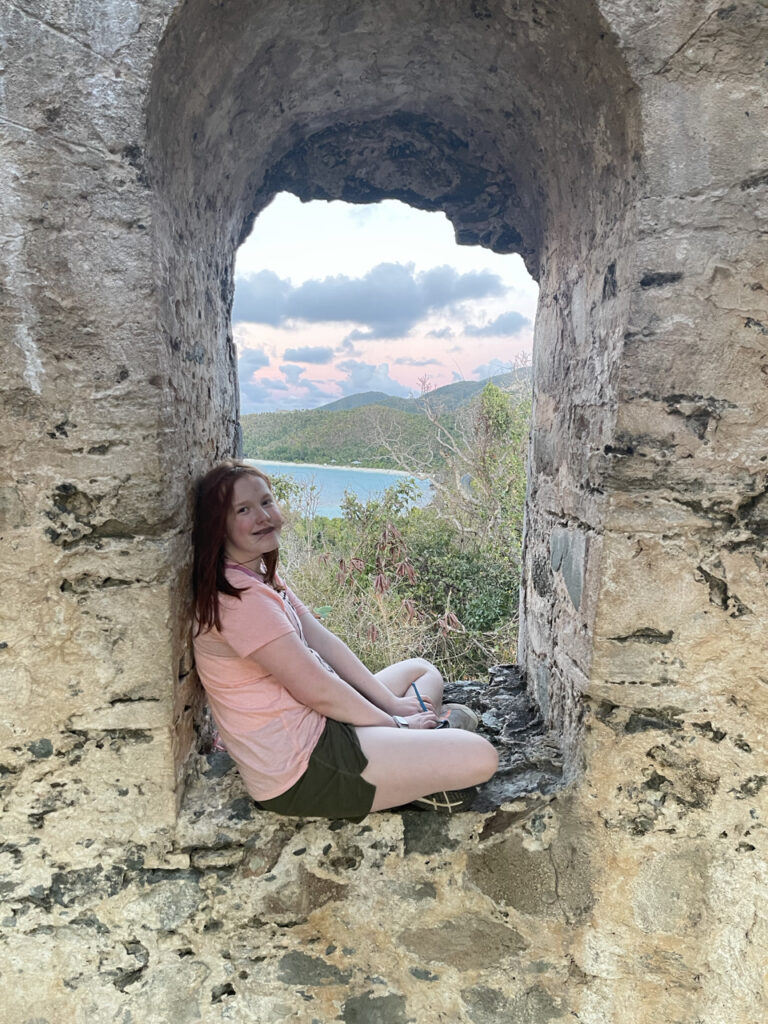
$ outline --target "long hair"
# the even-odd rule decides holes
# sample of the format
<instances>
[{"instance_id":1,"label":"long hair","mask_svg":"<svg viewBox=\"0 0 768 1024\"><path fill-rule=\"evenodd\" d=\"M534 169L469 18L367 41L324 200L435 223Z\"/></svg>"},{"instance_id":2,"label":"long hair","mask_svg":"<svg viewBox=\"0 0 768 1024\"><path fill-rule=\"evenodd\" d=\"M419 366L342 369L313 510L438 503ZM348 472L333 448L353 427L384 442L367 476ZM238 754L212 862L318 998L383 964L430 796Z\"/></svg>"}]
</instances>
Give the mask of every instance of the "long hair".
<instances>
[{"instance_id":1,"label":"long hair","mask_svg":"<svg viewBox=\"0 0 768 1024\"><path fill-rule=\"evenodd\" d=\"M219 594L223 593L239 599L243 589L234 587L227 579L225 571L225 555L228 513L236 480L244 474L260 477L271 488L270 480L262 471L240 460L230 458L220 463L200 478L196 485L193 536L194 556L193 573L194 609L198 633L215 627L220 630ZM264 581L278 591L284 589L276 576L279 554L277 548L262 556L265 569Z\"/></svg>"}]
</instances>

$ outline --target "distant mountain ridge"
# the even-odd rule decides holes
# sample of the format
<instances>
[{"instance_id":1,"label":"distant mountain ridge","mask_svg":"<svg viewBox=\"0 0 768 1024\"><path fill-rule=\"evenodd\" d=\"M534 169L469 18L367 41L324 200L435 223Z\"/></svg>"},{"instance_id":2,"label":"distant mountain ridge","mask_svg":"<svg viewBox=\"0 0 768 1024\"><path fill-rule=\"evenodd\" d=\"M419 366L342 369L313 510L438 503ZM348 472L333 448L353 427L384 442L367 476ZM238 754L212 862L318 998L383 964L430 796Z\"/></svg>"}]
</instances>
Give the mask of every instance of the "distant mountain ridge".
<instances>
[{"instance_id":1,"label":"distant mountain ridge","mask_svg":"<svg viewBox=\"0 0 768 1024\"><path fill-rule=\"evenodd\" d=\"M332 465L359 465L387 469L403 468L393 458L381 436L397 437L400 449L415 452L429 447L434 428L425 412L425 401L449 419L490 382L504 388L530 384L530 367L480 381L461 381L430 391L427 395L407 399L378 392L367 392L343 398L314 409L247 414L241 416L244 457L254 459ZM422 467L413 465L414 473Z\"/></svg>"},{"instance_id":2,"label":"distant mountain ridge","mask_svg":"<svg viewBox=\"0 0 768 1024\"><path fill-rule=\"evenodd\" d=\"M336 411L353 409L371 405L378 405L391 408L397 408L403 411L409 411L414 399L388 395L384 392L370 391L342 397L342 398L315 408L330 411Z\"/></svg>"},{"instance_id":3,"label":"distant mountain ridge","mask_svg":"<svg viewBox=\"0 0 768 1024\"><path fill-rule=\"evenodd\" d=\"M413 413L423 413L425 398L435 407L445 410L458 409L485 387L490 382L503 389L531 379L531 367L524 367L479 381L459 381L431 390L424 396L404 398L375 391L366 392L344 397L316 408L328 411L352 409L374 404Z\"/></svg>"}]
</instances>

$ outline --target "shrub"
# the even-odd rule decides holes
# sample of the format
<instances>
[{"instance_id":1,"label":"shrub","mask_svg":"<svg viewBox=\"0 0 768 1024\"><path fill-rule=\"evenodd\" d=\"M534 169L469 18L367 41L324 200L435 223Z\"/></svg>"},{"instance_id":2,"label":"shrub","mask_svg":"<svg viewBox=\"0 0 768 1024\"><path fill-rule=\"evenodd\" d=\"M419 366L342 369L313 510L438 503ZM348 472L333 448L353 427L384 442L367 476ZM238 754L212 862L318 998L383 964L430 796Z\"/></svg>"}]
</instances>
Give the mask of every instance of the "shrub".
<instances>
[{"instance_id":1,"label":"shrub","mask_svg":"<svg viewBox=\"0 0 768 1024\"><path fill-rule=\"evenodd\" d=\"M283 557L292 586L338 636L346 642L373 672L395 661L418 655L432 661L449 677L484 674L489 664L514 660L525 481L525 458L531 402L526 395L513 397L489 383L461 420L455 417L448 423L435 416L433 442L440 450L442 469L435 479L436 497L428 508L413 508L416 487L406 479L365 503L347 492L340 520L316 517L311 487L275 482L276 496L287 505L287 523L283 535Z\"/></svg>"}]
</instances>

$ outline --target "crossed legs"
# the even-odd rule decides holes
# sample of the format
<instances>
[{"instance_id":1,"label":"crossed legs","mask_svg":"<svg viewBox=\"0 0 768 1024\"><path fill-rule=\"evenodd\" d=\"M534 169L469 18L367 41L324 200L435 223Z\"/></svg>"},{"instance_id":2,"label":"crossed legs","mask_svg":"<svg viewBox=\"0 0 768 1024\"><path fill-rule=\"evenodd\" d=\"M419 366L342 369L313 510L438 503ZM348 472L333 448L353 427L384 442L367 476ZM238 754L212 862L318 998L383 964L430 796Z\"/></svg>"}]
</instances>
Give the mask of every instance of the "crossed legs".
<instances>
[{"instance_id":1,"label":"crossed legs","mask_svg":"<svg viewBox=\"0 0 768 1024\"><path fill-rule=\"evenodd\" d=\"M498 755L492 745L479 735L459 730L398 730L381 727L355 727L368 763L362 777L377 787L372 807L374 811L400 806L420 797L443 790L458 790L484 782L492 776L498 766ZM424 659L410 659L391 666L377 673L377 677L397 695L402 697L414 681L422 696L429 696L438 709L442 699L443 681L437 669Z\"/></svg>"},{"instance_id":2,"label":"crossed legs","mask_svg":"<svg viewBox=\"0 0 768 1024\"><path fill-rule=\"evenodd\" d=\"M419 658L411 658L391 665L376 673L376 677L391 691L398 697L405 696L411 685L415 684L422 697L429 697L435 709L439 710L442 701L443 691L443 679L437 668L425 659Z\"/></svg>"}]
</instances>

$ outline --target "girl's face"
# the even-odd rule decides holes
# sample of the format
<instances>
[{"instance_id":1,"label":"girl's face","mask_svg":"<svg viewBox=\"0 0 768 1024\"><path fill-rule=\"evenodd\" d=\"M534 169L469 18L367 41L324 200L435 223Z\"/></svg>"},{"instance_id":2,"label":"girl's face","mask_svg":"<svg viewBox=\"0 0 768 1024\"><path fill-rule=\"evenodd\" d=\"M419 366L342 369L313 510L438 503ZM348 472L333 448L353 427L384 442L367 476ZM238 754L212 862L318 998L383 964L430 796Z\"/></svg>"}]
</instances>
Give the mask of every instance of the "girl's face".
<instances>
[{"instance_id":1,"label":"girl's face","mask_svg":"<svg viewBox=\"0 0 768 1024\"><path fill-rule=\"evenodd\" d=\"M233 489L231 504L227 514L227 526L225 554L229 561L246 564L258 571L258 559L264 554L277 548L283 519L273 496L265 480L253 474L245 473L238 476Z\"/></svg>"}]
</instances>

